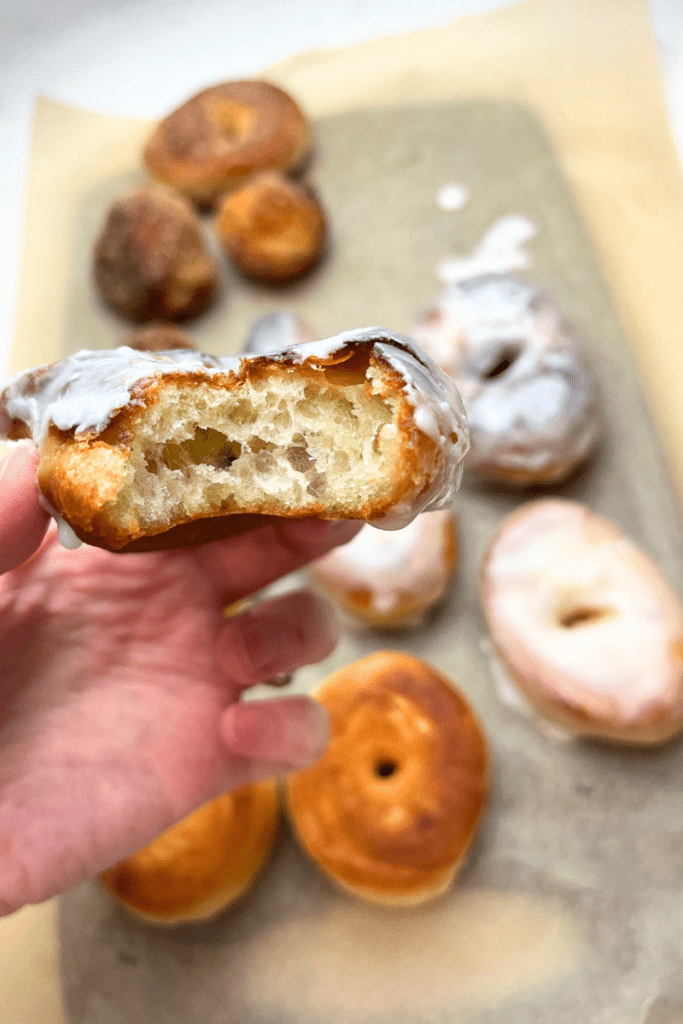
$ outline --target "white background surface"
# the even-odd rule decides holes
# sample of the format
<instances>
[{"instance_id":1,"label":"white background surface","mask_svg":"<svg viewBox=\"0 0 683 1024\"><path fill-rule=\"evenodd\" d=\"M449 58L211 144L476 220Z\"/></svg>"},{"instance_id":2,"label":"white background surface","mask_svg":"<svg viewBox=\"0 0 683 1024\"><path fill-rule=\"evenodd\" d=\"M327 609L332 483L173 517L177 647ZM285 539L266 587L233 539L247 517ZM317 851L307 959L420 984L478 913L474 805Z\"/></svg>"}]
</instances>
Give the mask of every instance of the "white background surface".
<instances>
[{"instance_id":1,"label":"white background surface","mask_svg":"<svg viewBox=\"0 0 683 1024\"><path fill-rule=\"evenodd\" d=\"M14 319L22 214L33 96L39 92L75 105L113 114L157 117L207 84L227 78L250 75L287 56L312 49L336 47L371 38L439 25L460 15L510 5L514 0L255 0L109 0L0 0L0 194L2 198L2 229L0 233L0 380L5 376ZM683 0L650 0L653 25L659 51L666 96L679 151L683 155ZM615 6L630 0L614 0Z\"/></svg>"}]
</instances>

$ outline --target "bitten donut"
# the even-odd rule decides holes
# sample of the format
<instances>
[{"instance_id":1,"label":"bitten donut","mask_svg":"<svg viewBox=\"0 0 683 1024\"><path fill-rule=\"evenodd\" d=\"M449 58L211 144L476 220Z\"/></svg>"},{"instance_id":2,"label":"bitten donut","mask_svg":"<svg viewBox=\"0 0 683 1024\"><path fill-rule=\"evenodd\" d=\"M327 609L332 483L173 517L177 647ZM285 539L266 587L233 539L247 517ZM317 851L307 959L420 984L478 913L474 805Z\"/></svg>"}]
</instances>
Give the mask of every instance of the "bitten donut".
<instances>
[{"instance_id":1,"label":"bitten donut","mask_svg":"<svg viewBox=\"0 0 683 1024\"><path fill-rule=\"evenodd\" d=\"M507 518L491 542L482 569L482 603L492 643L517 686L543 716L578 733L627 744L652 745L668 740L683 728L683 607L659 569L613 524L580 504L567 501L547 500L527 504Z\"/></svg>"},{"instance_id":2,"label":"bitten donut","mask_svg":"<svg viewBox=\"0 0 683 1024\"><path fill-rule=\"evenodd\" d=\"M213 296L216 285L216 273L213 261L204 243L199 222L192 208L183 197L161 186L139 189L120 198L110 208L94 247L93 276L98 293L104 302L123 316L135 322L174 320L192 317L203 311Z\"/></svg>"},{"instance_id":3,"label":"bitten donut","mask_svg":"<svg viewBox=\"0 0 683 1024\"><path fill-rule=\"evenodd\" d=\"M216 222L218 234L226 254L242 273L258 281L275 284L284 283L300 276L318 262L324 250L327 230L324 211L313 189L308 184L292 182L276 172L265 172L254 176L246 183L223 199Z\"/></svg>"},{"instance_id":4,"label":"bitten donut","mask_svg":"<svg viewBox=\"0 0 683 1024\"><path fill-rule=\"evenodd\" d=\"M419 625L444 595L455 569L457 552L454 518L450 511L423 513L401 531L381 532L365 526L350 543L332 551L309 567L310 576L326 594L355 618L378 628L392 628Z\"/></svg>"},{"instance_id":5,"label":"bitten donut","mask_svg":"<svg viewBox=\"0 0 683 1024\"><path fill-rule=\"evenodd\" d=\"M487 743L477 719L462 695L440 673L416 658L395 652L379 652L335 672L315 693L331 715L331 737L326 751L316 766L288 777L286 788L288 813L297 839L311 858L341 887L376 903L414 906L445 892L464 860L483 814L488 794L489 764Z\"/></svg>"},{"instance_id":6,"label":"bitten donut","mask_svg":"<svg viewBox=\"0 0 683 1024\"><path fill-rule=\"evenodd\" d=\"M251 330L243 349L243 354L268 354L278 349L316 340L316 336L309 324L301 318L287 311L273 311L258 318Z\"/></svg>"},{"instance_id":7,"label":"bitten donut","mask_svg":"<svg viewBox=\"0 0 683 1024\"><path fill-rule=\"evenodd\" d=\"M543 291L510 274L490 273L448 286L412 327L411 336L455 381L465 402L471 433L471 449L467 469L480 479L504 481L521 487L559 483L582 464L594 448L600 429L598 390L595 377L587 363L576 333L552 299Z\"/></svg>"},{"instance_id":8,"label":"bitten donut","mask_svg":"<svg viewBox=\"0 0 683 1024\"><path fill-rule=\"evenodd\" d=\"M283 90L267 82L246 80L225 83L203 90L166 117L154 131L144 150L144 161L152 176L182 192L200 205L211 205L223 193L241 184L257 171L268 169L291 172L300 168L310 153L311 135L307 119L295 101Z\"/></svg>"},{"instance_id":9,"label":"bitten donut","mask_svg":"<svg viewBox=\"0 0 683 1024\"><path fill-rule=\"evenodd\" d=\"M176 349L185 349L196 350L197 346L189 336L171 324L153 324L133 334L125 343L130 348L140 351L161 352Z\"/></svg>"},{"instance_id":10,"label":"bitten donut","mask_svg":"<svg viewBox=\"0 0 683 1024\"><path fill-rule=\"evenodd\" d=\"M83 351L52 365L18 375L0 394L0 435L14 440L31 436L41 448L38 481L46 503L83 541L113 550L140 550L197 544L236 532L234 520L249 515L368 520L385 529L399 529L421 512L451 506L468 444L466 418L455 386L407 339L375 327L262 355L220 358L193 351L139 352L125 347L108 351Z\"/></svg>"},{"instance_id":11,"label":"bitten donut","mask_svg":"<svg viewBox=\"0 0 683 1024\"><path fill-rule=\"evenodd\" d=\"M240 898L249 888L266 861L274 843L279 819L277 785L272 779L238 789L214 799L165 832L140 851L102 874L99 879L108 892L131 913L148 922L160 925L172 925L203 921L215 916Z\"/></svg>"}]
</instances>

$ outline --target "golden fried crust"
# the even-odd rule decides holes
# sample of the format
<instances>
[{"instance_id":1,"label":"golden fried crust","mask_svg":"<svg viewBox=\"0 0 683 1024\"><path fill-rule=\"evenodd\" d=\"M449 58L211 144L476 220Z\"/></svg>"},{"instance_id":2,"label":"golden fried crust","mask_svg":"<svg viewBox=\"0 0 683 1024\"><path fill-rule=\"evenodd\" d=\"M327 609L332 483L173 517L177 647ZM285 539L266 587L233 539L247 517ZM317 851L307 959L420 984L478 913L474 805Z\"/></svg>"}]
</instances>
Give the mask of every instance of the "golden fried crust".
<instances>
[{"instance_id":1,"label":"golden fried crust","mask_svg":"<svg viewBox=\"0 0 683 1024\"><path fill-rule=\"evenodd\" d=\"M203 920L216 914L240 897L248 888L263 865L273 845L279 818L277 787L272 779L232 791L209 802L168 830L140 851L102 874L99 881L126 909L155 923L166 924Z\"/></svg>"},{"instance_id":2,"label":"golden fried crust","mask_svg":"<svg viewBox=\"0 0 683 1024\"><path fill-rule=\"evenodd\" d=\"M195 316L206 308L213 295L216 284L215 266L203 241L199 222L192 208L183 197L166 188L156 186L140 189L117 200L110 209L94 247L93 274L98 293L107 304L124 316L136 322L175 320Z\"/></svg>"},{"instance_id":3,"label":"golden fried crust","mask_svg":"<svg viewBox=\"0 0 683 1024\"><path fill-rule=\"evenodd\" d=\"M297 104L286 92L267 82L246 80L225 83L202 91L165 118L154 131L144 150L144 161L151 174L159 180L173 186L201 205L211 205L223 193L239 185L257 170L274 169L288 172L299 169L310 151L310 131L307 119Z\"/></svg>"},{"instance_id":4,"label":"golden fried crust","mask_svg":"<svg viewBox=\"0 0 683 1024\"><path fill-rule=\"evenodd\" d=\"M285 282L303 274L319 260L325 247L326 223L324 212L314 191L310 186L289 181L280 174L270 171L256 175L243 186L223 199L217 219L218 233L227 255L245 275L270 283Z\"/></svg>"},{"instance_id":5,"label":"golden fried crust","mask_svg":"<svg viewBox=\"0 0 683 1024\"><path fill-rule=\"evenodd\" d=\"M288 778L287 807L297 837L310 856L339 884L378 902L418 902L442 890L462 862L475 833L487 800L489 767L486 739L469 705L444 677L418 659L395 652L380 652L335 672L315 693L331 715L331 738L325 754L315 766Z\"/></svg>"},{"instance_id":6,"label":"golden fried crust","mask_svg":"<svg viewBox=\"0 0 683 1024\"><path fill-rule=\"evenodd\" d=\"M204 543L245 532L244 513L255 517L252 522L261 526L263 518L283 515L277 497L252 506L235 497L229 506L223 500L194 524L181 510L157 528L144 530L136 520L130 520L123 526L113 521L106 504L115 500L124 480L136 422L150 406L162 401L168 385L199 386L229 392L237 389L244 382L289 375L293 370L335 387L365 374L355 365L359 358L367 368L368 357L361 350L335 354L329 365L316 367L270 362L266 356L242 361L240 373L218 374L208 378L187 372L169 373L160 378L141 381L127 406L120 411L103 432L94 436L75 436L51 426L40 450L38 483L50 503L83 542L113 551L154 550ZM379 519L408 495L414 496L416 482L428 481L436 447L433 441L415 428L412 409L405 396L401 375L387 365L381 397L391 397L396 404L395 418L399 429L400 445L395 464L387 469L386 486L381 500L361 502L346 514L330 513L323 500L287 509L287 518ZM233 516L241 521L233 526Z\"/></svg>"}]
</instances>

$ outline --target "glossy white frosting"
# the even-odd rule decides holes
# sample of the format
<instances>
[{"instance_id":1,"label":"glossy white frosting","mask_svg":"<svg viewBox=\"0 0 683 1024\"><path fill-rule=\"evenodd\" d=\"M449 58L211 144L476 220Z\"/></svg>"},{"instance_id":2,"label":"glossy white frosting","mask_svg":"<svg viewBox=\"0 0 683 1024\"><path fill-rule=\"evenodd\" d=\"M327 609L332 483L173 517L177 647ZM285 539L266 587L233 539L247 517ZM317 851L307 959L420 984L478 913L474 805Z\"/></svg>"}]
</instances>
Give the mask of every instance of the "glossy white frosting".
<instances>
[{"instance_id":1,"label":"glossy white frosting","mask_svg":"<svg viewBox=\"0 0 683 1024\"><path fill-rule=\"evenodd\" d=\"M303 319L288 311L273 311L258 318L253 325L243 349L243 354L268 354L279 349L314 340L315 335L312 329Z\"/></svg>"}]
</instances>

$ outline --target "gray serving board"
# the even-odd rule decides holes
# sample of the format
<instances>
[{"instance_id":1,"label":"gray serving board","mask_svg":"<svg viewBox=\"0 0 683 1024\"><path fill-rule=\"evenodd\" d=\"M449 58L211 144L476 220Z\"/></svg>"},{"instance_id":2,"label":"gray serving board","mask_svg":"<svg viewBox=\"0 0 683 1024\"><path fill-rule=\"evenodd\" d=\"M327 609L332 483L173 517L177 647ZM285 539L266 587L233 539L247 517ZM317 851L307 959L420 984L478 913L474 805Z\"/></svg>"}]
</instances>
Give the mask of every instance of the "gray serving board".
<instances>
[{"instance_id":1,"label":"gray serving board","mask_svg":"<svg viewBox=\"0 0 683 1024\"><path fill-rule=\"evenodd\" d=\"M441 612L419 632L389 635L349 629L332 658L299 674L293 688L306 691L333 669L379 648L413 651L445 672L467 693L489 732L495 768L490 811L466 869L446 898L422 910L394 911L363 904L335 890L296 848L285 826L269 866L249 896L217 922L165 933L130 920L92 883L61 898L59 923L65 1002L71 1024L393 1024L537 1024L682 1024L683 1007L683 743L650 752L623 750L551 736L498 697L478 599L478 574L482 555L492 532L521 499L520 495L465 485L458 500L461 553L457 580ZM318 154L311 170L330 212L334 238L328 259L309 280L278 292L248 285L224 269L222 299L191 331L210 352L238 351L255 316L272 308L290 307L308 318L320 336L372 323L403 331L439 288L433 267L448 254L467 253L501 214L525 214L539 226L527 276L548 288L584 334L602 389L606 425L601 450L589 468L558 493L581 500L615 520L659 562L677 590L683 593L683 548L679 512L638 383L633 358L622 334L593 251L543 129L530 113L517 106L480 102L339 115L320 122ZM125 334L124 326L99 308L89 286L89 248L107 203L139 174L102 185L83 208L74 254L64 350L110 346ZM436 202L437 191L448 182L465 183L472 197L461 211L444 211Z\"/></svg>"}]
</instances>

